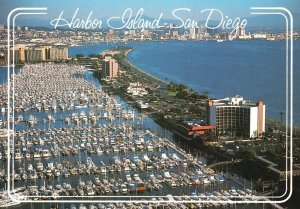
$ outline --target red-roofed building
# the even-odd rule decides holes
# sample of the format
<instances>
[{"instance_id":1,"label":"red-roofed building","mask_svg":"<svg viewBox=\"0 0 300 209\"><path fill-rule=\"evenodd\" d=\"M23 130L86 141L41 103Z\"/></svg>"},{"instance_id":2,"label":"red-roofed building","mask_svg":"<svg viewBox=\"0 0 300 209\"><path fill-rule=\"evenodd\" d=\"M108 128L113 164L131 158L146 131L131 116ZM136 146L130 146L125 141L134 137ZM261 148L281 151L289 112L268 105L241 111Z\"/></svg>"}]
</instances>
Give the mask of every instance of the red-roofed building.
<instances>
[{"instance_id":1,"label":"red-roofed building","mask_svg":"<svg viewBox=\"0 0 300 209\"><path fill-rule=\"evenodd\" d=\"M213 125L205 125L205 124L193 121L184 121L177 123L177 125L178 130L183 136L188 137L194 137L198 136L203 137L210 136L213 134L215 134L216 127Z\"/></svg>"}]
</instances>

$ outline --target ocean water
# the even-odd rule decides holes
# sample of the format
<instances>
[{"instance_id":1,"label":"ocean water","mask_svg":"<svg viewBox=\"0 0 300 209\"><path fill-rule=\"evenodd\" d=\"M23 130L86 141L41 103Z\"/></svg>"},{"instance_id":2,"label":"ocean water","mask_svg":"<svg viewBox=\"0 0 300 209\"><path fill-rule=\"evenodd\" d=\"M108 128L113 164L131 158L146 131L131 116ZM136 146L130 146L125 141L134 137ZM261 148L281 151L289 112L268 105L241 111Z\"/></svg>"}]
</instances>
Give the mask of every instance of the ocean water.
<instances>
[{"instance_id":1,"label":"ocean water","mask_svg":"<svg viewBox=\"0 0 300 209\"><path fill-rule=\"evenodd\" d=\"M238 94L254 101L261 99L266 105L266 117L273 119L280 120L280 112L286 112L286 72L285 68L286 62L286 54L285 41L270 41L255 40L251 41L227 41L220 43L213 41L188 41L182 42L178 41L162 42L130 42L126 44L135 48L129 55L129 59L133 64L149 73L160 78L185 84L189 87L199 92L209 92L209 97L214 98L222 98ZM294 41L294 91L293 98L294 112L293 116L295 125L300 126L300 59L296 58L300 56L300 41ZM112 44L101 43L95 45L70 48L69 55L74 56L78 53L82 53L86 55L93 53L98 53L119 44L116 43Z\"/></svg>"},{"instance_id":2,"label":"ocean water","mask_svg":"<svg viewBox=\"0 0 300 209\"><path fill-rule=\"evenodd\" d=\"M172 138L172 134L167 131L158 125L150 118L145 115L141 114L141 115L145 131L147 128L160 136L168 138L169 140L173 140ZM17 209L21 208L24 209L43 208L47 209L54 205L61 209L68 208L72 207L70 203L62 204L58 204L54 202L51 204L21 204L11 208ZM51 184L56 185L54 184L58 183L62 184L66 182L72 184L74 188L78 182L78 176L73 177L68 179L60 178L54 179L52 178L43 180L37 179L35 183L36 185ZM97 88L101 88L101 85L98 80L94 78L91 71L85 71L85 79ZM18 167L27 167L29 162L30 163L34 164L38 161L33 160L27 160L15 161L15 169L17 170ZM100 166L100 160L108 164L110 159L105 154L100 156L92 156L97 166ZM35 116L40 118L44 117L49 113L41 112L37 113L29 112L24 113L17 113L22 115L26 118L30 114L36 114ZM191 186L192 187L188 187L186 191L182 189L174 190L176 194L180 192L186 192L189 194L194 191L198 191L199 188L195 188ZM240 205L229 205L225 208L236 208L241 209L250 208L248 204L242 204ZM58 159L54 159L52 156L48 159L41 159L42 163L57 161ZM201 192L209 191L214 187L210 186L201 186ZM160 191L161 195L170 193L173 191L167 188ZM265 206L260 204L261 205L251 205L251 208L256 209L266 208ZM39 124L39 125L34 127L38 130L43 129L47 129L46 125ZM18 187L25 185L30 182L15 182L15 186ZM92 179L91 175L82 176L82 180L86 181ZM23 124L19 124L21 125L16 125L15 129L26 129ZM56 127L65 127L61 122L57 121L55 124ZM126 104L122 99L116 96L117 101L124 105ZM85 162L87 155L82 152L81 160ZM198 156L198 159L205 163L206 163L206 159L204 157ZM58 115L63 114L59 109L55 115L58 118L62 118ZM75 163L76 159L72 156L67 159ZM250 181L245 179L244 184L250 185ZM3 76L7 71L3 68L1 72ZM0 162L0 168L5 166L4 162ZM239 187L233 181L231 186ZM151 193L144 193L144 195L156 195L150 192ZM243 178L238 176L240 182L242 182ZM166 152L167 153L172 152L168 148ZM118 174L114 173L114 177L118 177ZM75 204L78 209L80 204ZM129 109L134 108L129 105L128 107ZM88 111L86 108L82 111ZM52 127L50 124L48 128ZM84 204L88 206L90 204ZM222 188L221 186L217 188Z\"/></svg>"},{"instance_id":3,"label":"ocean water","mask_svg":"<svg viewBox=\"0 0 300 209\"><path fill-rule=\"evenodd\" d=\"M152 74L164 79L171 80L187 84L190 87L200 92L205 91L209 91L211 97L220 97L227 89L219 89L218 85L228 86L233 80L225 76L225 72L229 73L232 71L226 71L225 69L228 64L235 66L239 63L242 67L245 65L243 61L239 62L230 60L224 64L224 71L220 70L223 74L223 78L218 75L212 76L213 72L219 72L214 69L209 70L209 66L221 66L221 63L215 63L209 64L204 61L214 62L204 58L197 57L198 44L215 44L212 42L167 42L162 43L158 42L149 42L145 43L128 43L136 48L130 55L130 60L139 67ZM80 48L86 50L87 55L91 53L97 53L112 47L113 45L99 44L101 45L87 46L70 49L70 53L83 53L83 51L76 51ZM0 71L1 84L6 81L7 73L6 68L2 68ZM246 69L250 69L248 65L242 69L244 73L236 77L246 76L245 79L246 80L251 78L246 77L251 75L251 73L246 74ZM37 205L22 205L15 208L35 208L40 207ZM160 48L161 52L160 57L155 57L153 52L151 50L155 52L156 48ZM264 205L251 205L250 208L264 208ZM278 78L277 71L271 74L273 78ZM271 62L272 69L277 69L276 63ZM181 44L189 44L188 48L180 47ZM186 49L190 49L190 55L184 54ZM222 53L217 53L213 54L211 51L211 55L217 56L221 56ZM60 208L67 208L71 205L60 205ZM45 204L39 206L45 208L49 208L49 205ZM245 208L245 205L239 205L235 208ZM195 66L194 62L203 63L196 67ZM280 77L280 82L285 82L285 78ZM213 48L214 45L210 46L208 45L203 48ZM196 76L200 75L203 73L203 77L196 78ZM220 84L217 82L229 82L226 84ZM271 84L275 86L280 85L272 82ZM270 84L267 81L263 83L265 85ZM259 95L262 93L258 91L255 95ZM157 59L153 63L149 60ZM143 63L148 63L150 65L143 65ZM186 60L180 58L185 56ZM177 50L179 51L173 51L169 49ZM266 66L264 64L260 63L262 66ZM258 80L252 82L258 83ZM256 64L252 64L252 66L256 66ZM181 63L181 66L176 66ZM259 73L259 70L254 71ZM88 77L91 77L90 72ZM190 70L193 69L194 73ZM148 46L143 44L149 44ZM238 69L234 67L232 69ZM227 90L230 90L229 86ZM247 98L251 98L248 95ZM217 47L221 44L218 44ZM271 61L273 58L268 61Z\"/></svg>"},{"instance_id":4,"label":"ocean water","mask_svg":"<svg viewBox=\"0 0 300 209\"><path fill-rule=\"evenodd\" d=\"M178 41L160 42L128 42L127 45L135 48L129 55L129 59L133 64L147 72L164 80L186 84L190 88L199 92L209 92L209 98L222 98L238 94L254 101L261 99L266 105L266 117L271 119L280 120L280 112L286 112L286 57L285 41L253 41L226 41L222 43L218 43L215 41L188 41L182 42ZM294 91L293 98L294 112L293 114L294 124L300 127L300 59L296 58L300 56L300 41L294 41ZM72 47L69 50L69 56L74 56L79 53L81 53L87 56L93 53L99 53L120 44L121 43L100 43L100 44ZM0 68L0 83L5 82L7 77L6 68Z\"/></svg>"}]
</instances>

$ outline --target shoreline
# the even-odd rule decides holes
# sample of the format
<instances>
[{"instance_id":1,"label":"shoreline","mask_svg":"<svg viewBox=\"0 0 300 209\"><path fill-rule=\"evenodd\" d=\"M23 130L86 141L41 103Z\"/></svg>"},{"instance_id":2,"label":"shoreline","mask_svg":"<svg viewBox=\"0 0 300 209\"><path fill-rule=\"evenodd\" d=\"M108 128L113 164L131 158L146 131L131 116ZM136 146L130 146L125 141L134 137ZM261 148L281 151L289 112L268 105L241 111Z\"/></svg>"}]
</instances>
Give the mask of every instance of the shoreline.
<instances>
[{"instance_id":1,"label":"shoreline","mask_svg":"<svg viewBox=\"0 0 300 209\"><path fill-rule=\"evenodd\" d=\"M249 166L253 167L257 167L259 164L256 163L256 161L238 158L236 155L238 161L237 165L234 165L233 156L223 152L221 152L208 144L201 142L200 144L198 140L187 140L186 138L176 134L176 127L169 119L162 117L162 115L156 112L156 113L150 110L140 110L160 126L171 132L174 136L175 144L180 147L187 152L193 154L193 156L204 155L207 161L207 165L212 165L216 162L221 161L233 161L225 168L231 171L235 170L236 171L242 171L238 174L246 178L247 173L253 177L250 177L256 179L257 175L254 173L249 174L245 169L240 170L236 168L244 166L244 168L248 168ZM127 103L132 102L132 98L127 96L124 92L114 88L111 86L107 88L107 92L111 93L120 97ZM268 173L268 169L263 169L262 171L264 179L277 179L276 175ZM102 85L102 80L96 77ZM217 172L220 168L216 167Z\"/></svg>"},{"instance_id":2,"label":"shoreline","mask_svg":"<svg viewBox=\"0 0 300 209\"><path fill-rule=\"evenodd\" d=\"M123 60L120 62L125 62L124 64L132 68L130 69L132 70L139 74L139 75L144 77L148 79L153 83L159 84L160 88L161 87L167 88L165 87L170 83L168 82L163 80L149 73L148 73L142 69L133 64L128 58L128 54L134 50L131 47L130 49L122 50L117 50L115 51L111 49L105 50L98 54L100 54L103 56L106 54L114 55L119 54L121 54L125 56Z\"/></svg>"},{"instance_id":3,"label":"shoreline","mask_svg":"<svg viewBox=\"0 0 300 209\"><path fill-rule=\"evenodd\" d=\"M148 73L142 69L139 68L130 61L128 57L128 54L134 50L132 49L128 49L124 54L126 58L125 59L126 62L133 68L138 71L142 74L152 78L153 79L159 82L161 82L165 84L166 85L170 83L168 82L163 80L149 73Z\"/></svg>"},{"instance_id":4,"label":"shoreline","mask_svg":"<svg viewBox=\"0 0 300 209\"><path fill-rule=\"evenodd\" d=\"M149 73L148 73L142 69L139 68L131 62L130 61L128 57L128 54L134 50L132 49L127 49L124 54L126 58L125 59L125 60L129 65L142 74L152 78L153 79L158 80L156 81L162 82L167 85L169 82L163 80ZM277 120L272 118L266 117L266 124L268 123L269 125L273 123L278 123L278 127L279 125L280 129L284 129L283 130L287 127L286 126L290 127L290 125L288 124L282 123L281 125L281 122ZM294 133L295 132L299 132L298 135L300 134L300 125L293 124Z\"/></svg>"},{"instance_id":5,"label":"shoreline","mask_svg":"<svg viewBox=\"0 0 300 209\"><path fill-rule=\"evenodd\" d=\"M128 54L134 50L132 49L128 49L123 53L125 56L125 60L127 64L131 66L133 70L134 70L141 75L145 76L153 80L157 83L159 83L162 85L160 86L165 86L169 84L171 82L168 82L157 77L153 75L138 67L131 62L128 57ZM276 123L279 127L279 129L285 130L286 126L290 127L290 125L288 124L282 123L278 120L274 119L275 118L266 117L266 124L272 124ZM297 135L300 135L300 124L293 124L294 133L297 133ZM21 68L25 65L18 65L14 67ZM4 65L5 66L0 66L0 68L7 68L7 64L6 66ZM109 49L104 51L100 53L103 53L111 50ZM93 69L87 68L87 70L92 71L93 71ZM8 83L6 82L2 84L1 85Z\"/></svg>"},{"instance_id":6,"label":"shoreline","mask_svg":"<svg viewBox=\"0 0 300 209\"><path fill-rule=\"evenodd\" d=\"M73 43L76 45L69 45L69 47L81 47L87 45L101 44L106 43L104 44L119 43L138 42L215 42L219 39L194 39L196 40L190 39L182 40L174 39L152 40L148 40L144 39L146 40L123 40L107 41L103 41L89 42L83 43L81 42L77 43ZM274 40L276 41L272 41L265 39L248 39L242 40L244 39L240 39L236 40L223 40L226 41L230 42L241 41L246 42L246 41L250 42L251 41L262 41L275 42L286 41L286 39L280 40L282 39ZM294 41L300 40L300 39L295 39Z\"/></svg>"}]
</instances>

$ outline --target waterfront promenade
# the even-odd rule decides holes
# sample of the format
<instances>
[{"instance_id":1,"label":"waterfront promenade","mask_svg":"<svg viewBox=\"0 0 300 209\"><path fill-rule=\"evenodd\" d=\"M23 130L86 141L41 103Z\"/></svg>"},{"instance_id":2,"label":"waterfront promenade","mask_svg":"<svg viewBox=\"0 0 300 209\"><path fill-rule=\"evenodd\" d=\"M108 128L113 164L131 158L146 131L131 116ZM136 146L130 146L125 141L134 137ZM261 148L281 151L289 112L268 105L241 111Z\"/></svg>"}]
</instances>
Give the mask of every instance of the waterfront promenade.
<instances>
[{"instance_id":1,"label":"waterfront promenade","mask_svg":"<svg viewBox=\"0 0 300 209\"><path fill-rule=\"evenodd\" d=\"M126 57L126 59L125 59L128 64L134 69L138 71L138 72L144 76L148 77L152 79L156 82L158 81L164 85L162 86L168 85L166 84L170 83L157 77L152 75L149 73L148 73L145 71L137 67L129 61L127 57L128 57L128 53L129 53L134 49L131 49L127 50L124 54Z\"/></svg>"}]
</instances>

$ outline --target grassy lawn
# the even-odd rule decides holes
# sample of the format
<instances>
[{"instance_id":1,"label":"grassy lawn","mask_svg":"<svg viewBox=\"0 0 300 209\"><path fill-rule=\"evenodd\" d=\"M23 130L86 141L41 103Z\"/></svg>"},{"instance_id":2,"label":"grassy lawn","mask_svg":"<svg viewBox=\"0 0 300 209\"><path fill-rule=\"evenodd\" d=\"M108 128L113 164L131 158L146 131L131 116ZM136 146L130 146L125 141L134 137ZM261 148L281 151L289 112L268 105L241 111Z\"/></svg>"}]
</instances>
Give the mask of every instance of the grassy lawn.
<instances>
[{"instance_id":1,"label":"grassy lawn","mask_svg":"<svg viewBox=\"0 0 300 209\"><path fill-rule=\"evenodd\" d=\"M170 91L166 89L165 89L161 91L163 92L161 93L171 96L176 96L176 94L177 92Z\"/></svg>"}]
</instances>

